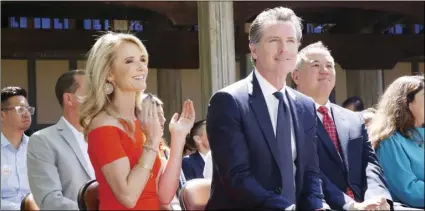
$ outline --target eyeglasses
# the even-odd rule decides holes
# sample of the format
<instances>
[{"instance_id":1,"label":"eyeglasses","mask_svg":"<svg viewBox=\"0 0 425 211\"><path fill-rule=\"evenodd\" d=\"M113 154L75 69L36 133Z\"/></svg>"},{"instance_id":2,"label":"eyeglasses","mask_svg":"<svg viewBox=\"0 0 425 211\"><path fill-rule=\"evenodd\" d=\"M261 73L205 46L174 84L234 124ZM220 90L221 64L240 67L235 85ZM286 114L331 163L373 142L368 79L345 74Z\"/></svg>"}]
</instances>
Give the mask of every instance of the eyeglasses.
<instances>
[{"instance_id":1,"label":"eyeglasses","mask_svg":"<svg viewBox=\"0 0 425 211\"><path fill-rule=\"evenodd\" d=\"M20 115L26 113L24 112L29 112L32 116L35 112L35 107L25 106L16 106L14 107L8 108L4 108L0 109L3 111L6 110L10 110L15 109L16 113Z\"/></svg>"}]
</instances>

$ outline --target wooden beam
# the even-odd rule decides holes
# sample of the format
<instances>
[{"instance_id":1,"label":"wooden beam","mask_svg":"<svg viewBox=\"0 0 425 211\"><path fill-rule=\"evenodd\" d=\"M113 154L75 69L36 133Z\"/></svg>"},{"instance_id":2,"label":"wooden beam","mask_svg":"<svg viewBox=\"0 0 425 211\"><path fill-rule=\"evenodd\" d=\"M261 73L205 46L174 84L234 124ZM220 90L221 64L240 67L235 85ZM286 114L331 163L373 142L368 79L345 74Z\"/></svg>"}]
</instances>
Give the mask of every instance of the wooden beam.
<instances>
[{"instance_id":1,"label":"wooden beam","mask_svg":"<svg viewBox=\"0 0 425 211\"><path fill-rule=\"evenodd\" d=\"M388 16L388 13L379 12L363 10L358 10L358 11L346 14L337 21L335 26L331 28L328 32L334 34L339 34L343 33L347 34L354 33L360 33L365 30L370 32L367 33L373 33L373 26L378 22Z\"/></svg>"},{"instance_id":2,"label":"wooden beam","mask_svg":"<svg viewBox=\"0 0 425 211\"><path fill-rule=\"evenodd\" d=\"M341 65L343 69L392 69L397 62L404 60L407 58L424 55L424 50L422 46L424 45L424 35L396 35L374 34L309 34L303 36L301 49L305 46L314 42L321 41L328 46L336 62ZM235 39L236 43L236 49L243 48L243 50L239 50L238 53L243 51L249 53L248 42L248 36L246 33L245 35Z\"/></svg>"},{"instance_id":3,"label":"wooden beam","mask_svg":"<svg viewBox=\"0 0 425 211\"><path fill-rule=\"evenodd\" d=\"M424 34L408 35L362 34L335 35L329 34L309 34L304 36L301 47L320 40L329 47L336 61L345 69L390 69L399 61L414 57L423 56ZM70 57L83 58L87 52L94 43L98 32L73 30L66 31L60 30L39 30L17 29L2 29L1 34L2 56L15 57L25 57L29 55L40 57ZM198 34L195 32L181 31L159 32L155 31L136 34L145 44L150 54L150 67L154 68L187 69L195 69L199 68ZM248 35L245 33L237 33L238 35L235 40L235 51L240 55L249 53L248 42Z\"/></svg>"},{"instance_id":4,"label":"wooden beam","mask_svg":"<svg viewBox=\"0 0 425 211\"><path fill-rule=\"evenodd\" d=\"M7 15L24 16L33 16L70 17L86 18L133 19L139 20L147 11L151 11L169 19L175 25L192 25L197 24L197 6L196 2L186 1L164 2L166 1L115 1L97 2L93 1L89 2L84 1L68 2L6 2L2 1L2 18L9 16ZM383 3L378 1L374 2L332 1L275 1L277 2L264 1L260 2L234 1L234 21L236 25L242 25L254 16L258 15L262 11L267 8L272 8L278 6L286 6L292 8L298 15L304 11L309 12L322 12L331 9L354 9L387 12L401 15L413 22L420 23L424 23L423 1L412 2L404 1Z\"/></svg>"},{"instance_id":5,"label":"wooden beam","mask_svg":"<svg viewBox=\"0 0 425 211\"><path fill-rule=\"evenodd\" d=\"M163 15L169 18L174 25L194 25L198 23L197 14L197 1L111 1L107 3L114 6L117 5L123 5L130 6L136 8L143 8L151 10Z\"/></svg>"},{"instance_id":6,"label":"wooden beam","mask_svg":"<svg viewBox=\"0 0 425 211\"><path fill-rule=\"evenodd\" d=\"M351 1L307 1L309 2L301 1L277 1L273 2L267 1L261 2L247 1L249 2L235 1L234 4L235 15L234 19L236 24L240 24L244 23L251 18L257 15L265 9L268 8L272 8L278 6L285 6L294 10L297 15L299 10L308 10L311 12L331 8L336 8L340 9L345 8L357 9L387 12L402 15L418 23L424 23L424 13L423 9L424 5L424 1L412 2L401 1L397 2L384 2L386 3L375 1L376 2L357 1L359 2Z\"/></svg>"},{"instance_id":7,"label":"wooden beam","mask_svg":"<svg viewBox=\"0 0 425 211\"><path fill-rule=\"evenodd\" d=\"M76 2L42 2L44 3L36 2L2 2L2 18L17 16L18 17L39 17L62 18L85 19L103 19L138 20L148 20L156 16L162 16L165 20L167 17L152 11L138 7L122 5L109 5L102 2L90 2L78 1Z\"/></svg>"},{"instance_id":8,"label":"wooden beam","mask_svg":"<svg viewBox=\"0 0 425 211\"><path fill-rule=\"evenodd\" d=\"M95 42L95 39L102 33L94 31L87 31L71 30L67 31L61 30L39 30L17 29L2 29L1 34L2 56L8 56L12 57L17 56L24 57L31 55L38 57L62 57L60 58L75 57L84 59L86 54ZM181 31L183 32L143 33L134 34L143 41L147 48L150 56L150 67L155 68L165 68L176 69L191 68L195 69L199 67L198 50L198 34L194 32Z\"/></svg>"}]
</instances>

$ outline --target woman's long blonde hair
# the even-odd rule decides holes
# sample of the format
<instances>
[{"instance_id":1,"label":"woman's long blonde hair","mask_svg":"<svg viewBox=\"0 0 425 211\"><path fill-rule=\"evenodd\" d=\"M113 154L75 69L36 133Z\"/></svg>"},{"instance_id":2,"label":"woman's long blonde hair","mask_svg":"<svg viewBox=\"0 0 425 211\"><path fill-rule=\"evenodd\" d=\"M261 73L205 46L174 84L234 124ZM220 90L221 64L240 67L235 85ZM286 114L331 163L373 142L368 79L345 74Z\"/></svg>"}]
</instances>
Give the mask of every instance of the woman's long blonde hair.
<instances>
[{"instance_id":1,"label":"woman's long blonde hair","mask_svg":"<svg viewBox=\"0 0 425 211\"><path fill-rule=\"evenodd\" d=\"M107 95L104 88L107 81L108 74L109 74L116 57L116 49L123 43L135 43L141 50L147 54L147 50L141 41L133 35L122 33L108 32L101 36L100 36L92 47L89 52L85 70L86 72L86 93L80 106L79 121L84 130L84 134L86 137L92 120L101 112L104 111L113 116L119 119L116 115L115 109L111 106L114 93ZM143 90L142 90L136 94L136 100L135 113L138 119L141 108L142 96ZM129 133L133 133L132 122L133 121L125 119L129 126Z\"/></svg>"},{"instance_id":2,"label":"woman's long blonde hair","mask_svg":"<svg viewBox=\"0 0 425 211\"><path fill-rule=\"evenodd\" d=\"M370 124L368 129L370 141L375 149L379 147L380 142L390 136L395 132L400 132L404 137L410 138L412 133L408 130L415 127L415 119L408 105L413 101L415 94L424 88L424 76L402 76L389 85L385 92L381 97L378 104L376 113Z\"/></svg>"}]
</instances>

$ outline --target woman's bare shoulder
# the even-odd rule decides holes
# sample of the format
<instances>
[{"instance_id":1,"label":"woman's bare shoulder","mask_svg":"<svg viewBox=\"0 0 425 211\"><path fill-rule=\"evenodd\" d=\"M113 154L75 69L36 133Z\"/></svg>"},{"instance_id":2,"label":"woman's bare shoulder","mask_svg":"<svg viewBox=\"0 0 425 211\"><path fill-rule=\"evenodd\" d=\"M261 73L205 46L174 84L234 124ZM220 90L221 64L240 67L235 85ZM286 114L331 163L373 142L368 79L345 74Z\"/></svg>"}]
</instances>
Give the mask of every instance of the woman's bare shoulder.
<instances>
[{"instance_id":1,"label":"woman's bare shoulder","mask_svg":"<svg viewBox=\"0 0 425 211\"><path fill-rule=\"evenodd\" d=\"M97 128L105 126L114 126L119 128L122 129L122 125L120 124L119 120L112 116L107 114L106 112L101 112L96 116L94 117L89 126L89 131L91 131Z\"/></svg>"}]
</instances>

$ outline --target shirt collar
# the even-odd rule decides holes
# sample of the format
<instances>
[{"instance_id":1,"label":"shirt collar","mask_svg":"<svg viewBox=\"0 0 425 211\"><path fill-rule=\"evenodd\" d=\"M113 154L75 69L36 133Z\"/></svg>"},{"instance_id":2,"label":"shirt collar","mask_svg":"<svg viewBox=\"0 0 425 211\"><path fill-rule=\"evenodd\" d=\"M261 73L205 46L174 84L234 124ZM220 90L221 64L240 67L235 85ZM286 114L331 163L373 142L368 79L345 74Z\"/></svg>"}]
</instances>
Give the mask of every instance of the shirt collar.
<instances>
[{"instance_id":1,"label":"shirt collar","mask_svg":"<svg viewBox=\"0 0 425 211\"><path fill-rule=\"evenodd\" d=\"M324 107L325 106L327 108L328 112L331 112L331 104L329 100L325 103ZM316 111L321 107L319 106L323 106L321 105L316 102L315 101Z\"/></svg>"},{"instance_id":2,"label":"shirt collar","mask_svg":"<svg viewBox=\"0 0 425 211\"><path fill-rule=\"evenodd\" d=\"M79 138L77 137L81 134L83 134L79 131L72 125L62 116L63 117L61 117L64 122L65 122L69 129L70 128L72 132L76 137L74 138Z\"/></svg>"},{"instance_id":3,"label":"shirt collar","mask_svg":"<svg viewBox=\"0 0 425 211\"><path fill-rule=\"evenodd\" d=\"M206 161L206 157L208 154L208 153L204 155L203 153L199 152L199 153L204 161L205 162Z\"/></svg>"},{"instance_id":4,"label":"shirt collar","mask_svg":"<svg viewBox=\"0 0 425 211\"><path fill-rule=\"evenodd\" d=\"M1 131L1 145L5 147L9 145L11 145L11 144L8 140ZM27 135L23 134L21 145L24 144L22 145L26 145L28 143L29 137Z\"/></svg>"},{"instance_id":5,"label":"shirt collar","mask_svg":"<svg viewBox=\"0 0 425 211\"><path fill-rule=\"evenodd\" d=\"M263 77L259 71L255 70L255 73L260 86L264 97L267 97L271 95L277 91L278 91L272 84ZM279 90L280 92L285 93L285 91L286 85L280 90Z\"/></svg>"}]
</instances>

